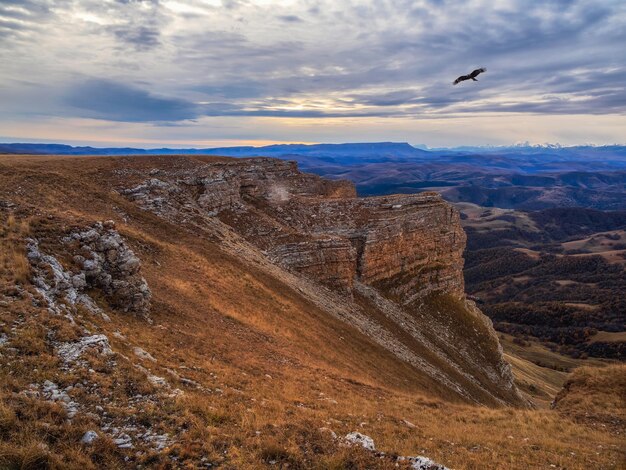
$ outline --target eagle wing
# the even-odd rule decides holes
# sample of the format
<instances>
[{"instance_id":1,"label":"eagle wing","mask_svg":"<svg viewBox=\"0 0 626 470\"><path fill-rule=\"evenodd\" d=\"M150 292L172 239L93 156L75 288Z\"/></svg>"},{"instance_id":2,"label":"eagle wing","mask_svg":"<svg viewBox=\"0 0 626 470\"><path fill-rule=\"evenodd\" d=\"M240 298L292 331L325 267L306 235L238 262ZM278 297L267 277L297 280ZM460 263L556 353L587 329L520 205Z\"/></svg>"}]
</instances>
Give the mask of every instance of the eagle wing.
<instances>
[{"instance_id":1,"label":"eagle wing","mask_svg":"<svg viewBox=\"0 0 626 470\"><path fill-rule=\"evenodd\" d=\"M453 85L456 85L462 81L463 81L467 80L471 78L469 75L465 75L458 77L453 83Z\"/></svg>"},{"instance_id":2,"label":"eagle wing","mask_svg":"<svg viewBox=\"0 0 626 470\"><path fill-rule=\"evenodd\" d=\"M474 78L480 74L481 73L486 72L486 68L480 68L471 72L470 77L470 78Z\"/></svg>"}]
</instances>

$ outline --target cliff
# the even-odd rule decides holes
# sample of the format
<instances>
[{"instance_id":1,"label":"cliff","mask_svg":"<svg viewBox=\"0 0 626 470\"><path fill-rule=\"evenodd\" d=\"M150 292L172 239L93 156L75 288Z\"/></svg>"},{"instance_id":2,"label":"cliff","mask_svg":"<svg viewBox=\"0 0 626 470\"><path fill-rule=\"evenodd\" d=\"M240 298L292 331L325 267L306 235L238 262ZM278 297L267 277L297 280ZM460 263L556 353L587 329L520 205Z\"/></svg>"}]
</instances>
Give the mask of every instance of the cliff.
<instances>
[{"instance_id":1,"label":"cliff","mask_svg":"<svg viewBox=\"0 0 626 470\"><path fill-rule=\"evenodd\" d=\"M139 184L129 185L126 177L118 191L144 209L178 224L190 226L222 241L222 247L230 246L241 256L243 239L258 250L265 261L295 273L331 289L333 301L317 299L317 304L346 321L400 358L427 373L431 378L469 400L487 403L522 402L490 321L465 297L462 272L465 237L457 212L436 193L357 198L353 184L347 181L329 181L314 175L299 172L295 163L265 158L209 161L193 159L174 169L154 168L127 174ZM339 310L335 303L345 304Z\"/></svg>"},{"instance_id":2,"label":"cliff","mask_svg":"<svg viewBox=\"0 0 626 470\"><path fill-rule=\"evenodd\" d=\"M147 209L162 212L166 203L170 215L183 214L193 206L210 216L215 216L241 233L246 239L266 252L275 262L305 274L330 286L351 291L354 280L385 289L403 302L408 303L431 292L443 292L463 297L462 256L466 236L460 226L458 213L436 193L432 192L415 195L357 198L353 184L347 181L328 181L314 175L298 172L295 162L268 159L252 159L205 165L189 172L161 174L154 172L154 177L133 188L123 189L123 193Z\"/></svg>"}]
</instances>

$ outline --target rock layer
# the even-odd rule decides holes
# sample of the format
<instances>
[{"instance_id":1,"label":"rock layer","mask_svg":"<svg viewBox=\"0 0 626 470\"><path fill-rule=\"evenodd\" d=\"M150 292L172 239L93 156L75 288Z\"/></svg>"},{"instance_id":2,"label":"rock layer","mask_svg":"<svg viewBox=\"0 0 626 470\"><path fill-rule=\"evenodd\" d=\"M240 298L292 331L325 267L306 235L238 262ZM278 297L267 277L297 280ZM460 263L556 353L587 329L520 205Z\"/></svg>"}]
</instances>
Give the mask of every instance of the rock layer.
<instances>
[{"instance_id":1,"label":"rock layer","mask_svg":"<svg viewBox=\"0 0 626 470\"><path fill-rule=\"evenodd\" d=\"M127 185L129 178L135 179L135 187L118 187L119 191L142 207L180 226L220 243L225 251L268 270L323 310L356 328L398 358L431 377L435 383L471 402L497 404L509 403L526 404L514 385L509 365L504 360L497 336L487 318L470 302L465 299L462 271L465 238L458 213L436 193L357 198L352 183L345 181L326 181L315 175L299 173L294 163L264 158L230 160L180 159L158 168L120 172L119 185Z\"/></svg>"},{"instance_id":2,"label":"rock layer","mask_svg":"<svg viewBox=\"0 0 626 470\"><path fill-rule=\"evenodd\" d=\"M414 195L357 198L354 185L347 181L329 181L314 175L299 172L295 163L263 158L206 164L192 171L154 172L153 177L133 188L122 190L126 195L154 212L193 216L194 210L218 218L234 228L253 244L266 251L274 261L341 290L350 291L355 280L387 289L391 294L408 302L436 291L462 296L464 291L462 272L462 253L465 243L465 235L460 225L458 213L436 193L430 192Z\"/></svg>"}]
</instances>

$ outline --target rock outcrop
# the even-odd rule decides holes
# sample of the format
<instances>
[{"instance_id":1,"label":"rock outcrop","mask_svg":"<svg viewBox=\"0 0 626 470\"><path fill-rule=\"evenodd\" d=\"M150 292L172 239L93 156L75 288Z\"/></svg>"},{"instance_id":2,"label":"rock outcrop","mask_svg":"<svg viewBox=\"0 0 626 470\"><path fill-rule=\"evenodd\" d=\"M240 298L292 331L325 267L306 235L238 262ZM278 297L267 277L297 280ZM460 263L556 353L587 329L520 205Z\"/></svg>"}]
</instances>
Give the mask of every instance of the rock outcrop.
<instances>
[{"instance_id":1,"label":"rock outcrop","mask_svg":"<svg viewBox=\"0 0 626 470\"><path fill-rule=\"evenodd\" d=\"M101 289L112 306L126 312L145 314L149 312L151 293L146 281L140 274L141 262L115 229L114 221L109 221L102 223L98 222L89 229L85 231L73 233L63 240L79 252L74 256L74 260L81 269L81 273L73 278L80 287L92 287Z\"/></svg>"},{"instance_id":2,"label":"rock outcrop","mask_svg":"<svg viewBox=\"0 0 626 470\"><path fill-rule=\"evenodd\" d=\"M509 365L504 360L498 339L488 319L465 297L462 271L465 237L457 211L434 192L406 195L358 198L352 183L345 181L327 181L315 175L299 173L295 163L265 158L248 159L177 160L175 165L120 174L120 185L135 179L134 187L118 187L119 192L142 207L174 223L218 241L236 256L263 256L264 262L285 269L272 271L324 310L357 328L397 357L428 374L437 384L470 401L481 403L525 403L514 384ZM295 278L286 279L284 271L302 275L314 283L306 288ZM330 288L331 292L318 289L320 284Z\"/></svg>"},{"instance_id":3,"label":"rock outcrop","mask_svg":"<svg viewBox=\"0 0 626 470\"><path fill-rule=\"evenodd\" d=\"M104 315L101 310L86 292L89 289L100 289L113 307L121 310L145 316L149 313L151 293L146 281L140 274L141 262L116 230L113 220L102 223L98 222L85 231L72 233L63 239L66 248L73 256L73 260L79 269L74 271L66 270L56 257L41 252L38 241L34 239L27 239L27 256L33 271L33 282L53 313L73 313L70 309L77 305L82 305L90 312Z\"/></svg>"},{"instance_id":4,"label":"rock outcrop","mask_svg":"<svg viewBox=\"0 0 626 470\"><path fill-rule=\"evenodd\" d=\"M353 184L347 181L329 181L314 175L299 172L295 163L263 158L216 163L189 171L180 170L166 173L155 171L151 178L131 189L122 189L123 193L146 208L161 214L192 219L196 211L216 217L234 228L248 240L266 252L272 260L331 286L347 291L351 291L354 279L385 289L407 303L436 290L462 296L464 292L462 269L465 235L460 225L458 213L436 193L358 198Z\"/></svg>"},{"instance_id":5,"label":"rock outcrop","mask_svg":"<svg viewBox=\"0 0 626 470\"><path fill-rule=\"evenodd\" d=\"M349 242L353 250L344 249L343 268L335 269L343 274L341 285L351 286L354 279L386 290L404 302L410 302L431 292L437 291L450 293L456 296L462 296L464 291L462 272L462 254L465 244L465 235L460 225L458 213L452 208L435 192L415 195L398 195L381 197L329 199L323 198L292 199L283 205L266 209L275 219L293 230L313 237L330 236ZM290 257L280 261L291 267L301 270L307 265L293 251ZM283 246L281 240L277 238L269 241L279 247ZM258 233L248 235L251 240L258 239ZM318 279L324 281L324 272L317 273ZM273 247L269 250L273 253L281 249Z\"/></svg>"}]
</instances>

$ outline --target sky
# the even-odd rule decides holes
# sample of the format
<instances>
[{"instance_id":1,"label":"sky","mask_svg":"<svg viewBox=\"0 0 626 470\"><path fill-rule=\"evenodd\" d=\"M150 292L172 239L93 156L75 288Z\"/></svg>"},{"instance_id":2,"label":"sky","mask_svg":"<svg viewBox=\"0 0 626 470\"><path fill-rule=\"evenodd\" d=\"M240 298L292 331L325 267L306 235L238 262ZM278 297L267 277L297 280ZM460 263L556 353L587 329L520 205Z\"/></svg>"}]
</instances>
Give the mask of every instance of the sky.
<instances>
[{"instance_id":1,"label":"sky","mask_svg":"<svg viewBox=\"0 0 626 470\"><path fill-rule=\"evenodd\" d=\"M55 142L95 146L202 147L288 143L399 141L438 147L465 145L505 145L523 141L569 145L626 143L626 2L622 0L462 0L0 0L0 142ZM479 67L488 68L475 82L467 81L453 87L452 80Z\"/></svg>"}]
</instances>

